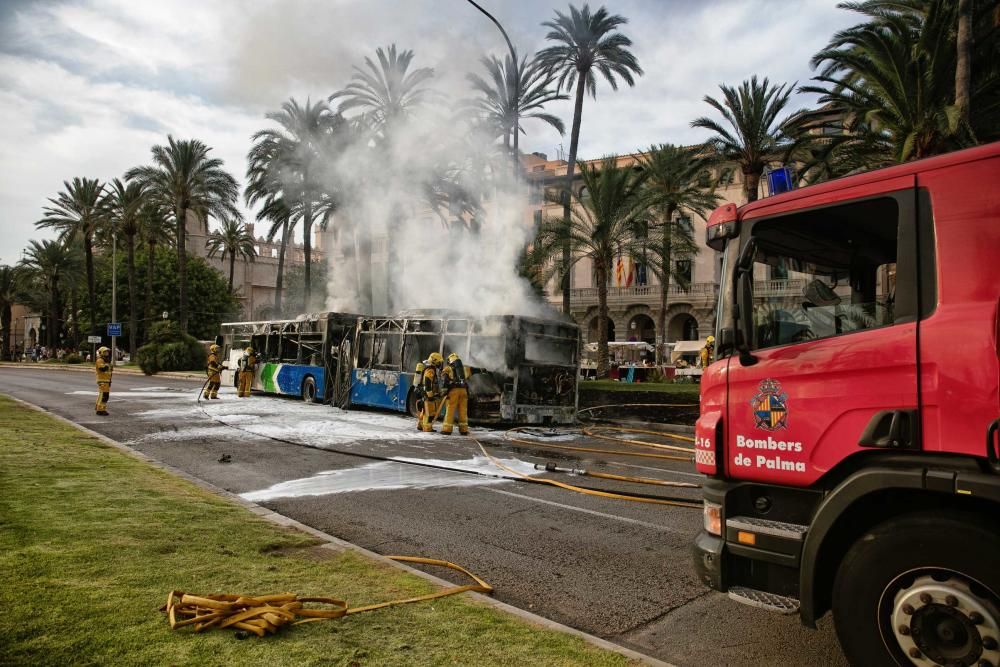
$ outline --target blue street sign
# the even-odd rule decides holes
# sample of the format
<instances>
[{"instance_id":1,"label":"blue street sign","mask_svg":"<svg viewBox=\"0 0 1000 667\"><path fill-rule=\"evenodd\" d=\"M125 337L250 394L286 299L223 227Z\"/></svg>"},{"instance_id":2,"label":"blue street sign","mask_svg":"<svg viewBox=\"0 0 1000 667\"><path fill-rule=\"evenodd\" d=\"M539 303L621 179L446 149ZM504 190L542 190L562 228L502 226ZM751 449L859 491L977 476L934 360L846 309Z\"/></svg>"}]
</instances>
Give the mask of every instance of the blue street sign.
<instances>
[{"instance_id":1,"label":"blue street sign","mask_svg":"<svg viewBox=\"0 0 1000 667\"><path fill-rule=\"evenodd\" d=\"M122 327L121 323L107 323L107 334L110 338L111 336L120 337L122 334Z\"/></svg>"}]
</instances>

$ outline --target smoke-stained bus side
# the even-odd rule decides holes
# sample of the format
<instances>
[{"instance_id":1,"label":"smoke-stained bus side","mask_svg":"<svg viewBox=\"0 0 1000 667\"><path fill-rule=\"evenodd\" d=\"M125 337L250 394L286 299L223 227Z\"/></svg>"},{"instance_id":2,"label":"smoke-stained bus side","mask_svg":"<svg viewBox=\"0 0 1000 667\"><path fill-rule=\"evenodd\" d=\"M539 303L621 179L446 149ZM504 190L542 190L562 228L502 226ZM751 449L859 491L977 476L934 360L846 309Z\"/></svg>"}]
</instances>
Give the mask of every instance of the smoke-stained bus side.
<instances>
[{"instance_id":1,"label":"smoke-stained bus side","mask_svg":"<svg viewBox=\"0 0 1000 667\"><path fill-rule=\"evenodd\" d=\"M365 318L360 323L350 382L349 403L416 413L413 371L417 364L436 351L446 357L454 351L472 373L469 379L470 417L477 422L572 423L576 414L579 337L578 328L572 324L512 316L472 317L456 315L447 317Z\"/></svg>"},{"instance_id":2,"label":"smoke-stained bus side","mask_svg":"<svg viewBox=\"0 0 1000 667\"><path fill-rule=\"evenodd\" d=\"M252 388L265 393L300 396L307 401L325 402L331 394L332 380L335 376L338 357L336 351L345 337L353 338L359 316L350 314L323 313L292 320L284 320L226 323L222 324L223 354L227 369L223 372L223 383L235 384L239 361L247 347L253 347L258 361Z\"/></svg>"}]
</instances>

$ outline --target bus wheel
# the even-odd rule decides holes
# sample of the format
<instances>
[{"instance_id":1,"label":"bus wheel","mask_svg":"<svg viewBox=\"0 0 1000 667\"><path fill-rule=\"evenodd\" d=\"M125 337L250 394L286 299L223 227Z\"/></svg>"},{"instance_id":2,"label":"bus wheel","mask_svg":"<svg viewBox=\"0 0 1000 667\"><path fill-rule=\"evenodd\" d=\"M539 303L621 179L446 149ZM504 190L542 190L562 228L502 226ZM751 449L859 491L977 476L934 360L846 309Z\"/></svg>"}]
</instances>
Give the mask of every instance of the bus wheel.
<instances>
[{"instance_id":1,"label":"bus wheel","mask_svg":"<svg viewBox=\"0 0 1000 667\"><path fill-rule=\"evenodd\" d=\"M983 516L969 513L943 512L913 514L884 522L866 533L851 547L839 566L833 586L832 607L837 636L851 665L1000 665L1000 568L1000 533Z\"/></svg>"},{"instance_id":2,"label":"bus wheel","mask_svg":"<svg viewBox=\"0 0 1000 667\"><path fill-rule=\"evenodd\" d=\"M302 384L301 392L301 396L304 401L308 403L312 403L316 401L316 384L314 378L310 376L305 378Z\"/></svg>"},{"instance_id":3,"label":"bus wheel","mask_svg":"<svg viewBox=\"0 0 1000 667\"><path fill-rule=\"evenodd\" d=\"M410 391L408 395L406 404L407 408L407 412L410 416L415 418L418 417L417 396L415 391Z\"/></svg>"}]
</instances>

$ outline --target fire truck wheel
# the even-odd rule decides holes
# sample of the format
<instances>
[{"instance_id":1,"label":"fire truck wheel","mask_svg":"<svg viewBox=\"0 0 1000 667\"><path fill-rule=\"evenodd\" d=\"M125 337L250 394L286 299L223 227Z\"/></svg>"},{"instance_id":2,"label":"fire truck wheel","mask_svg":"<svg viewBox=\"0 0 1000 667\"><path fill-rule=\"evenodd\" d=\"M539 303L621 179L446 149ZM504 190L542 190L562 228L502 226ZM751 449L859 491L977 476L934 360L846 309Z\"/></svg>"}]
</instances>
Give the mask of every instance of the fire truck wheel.
<instances>
[{"instance_id":1,"label":"fire truck wheel","mask_svg":"<svg viewBox=\"0 0 1000 667\"><path fill-rule=\"evenodd\" d=\"M838 638L851 665L1000 665L1000 545L1000 532L981 515L957 512L911 514L879 524L856 541L841 562L834 581L832 601L834 622Z\"/></svg>"},{"instance_id":2,"label":"fire truck wheel","mask_svg":"<svg viewBox=\"0 0 1000 667\"><path fill-rule=\"evenodd\" d=\"M308 403L312 403L316 401L316 396L317 392L315 379L310 376L304 379L301 390L301 396L304 401Z\"/></svg>"}]
</instances>

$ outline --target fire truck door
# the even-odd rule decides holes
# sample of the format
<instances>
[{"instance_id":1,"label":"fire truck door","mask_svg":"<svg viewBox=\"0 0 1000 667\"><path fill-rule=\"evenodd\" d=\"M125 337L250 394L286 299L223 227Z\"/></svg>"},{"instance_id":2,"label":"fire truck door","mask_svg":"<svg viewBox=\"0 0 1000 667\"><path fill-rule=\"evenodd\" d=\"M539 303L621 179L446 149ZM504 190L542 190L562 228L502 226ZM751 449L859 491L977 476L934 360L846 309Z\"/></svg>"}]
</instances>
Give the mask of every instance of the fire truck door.
<instances>
[{"instance_id":1,"label":"fire truck door","mask_svg":"<svg viewBox=\"0 0 1000 667\"><path fill-rule=\"evenodd\" d=\"M914 420L918 406L916 360L916 271L915 190L899 188L899 178L879 193L871 187L803 210L800 201L794 210L776 213L763 208L761 216L745 221L743 264L737 270L739 312L749 312L753 319L740 326L749 339L749 356L731 358L728 369L726 469L735 478L800 486L809 485L844 458L865 448L898 448L919 446Z\"/></svg>"}]
</instances>

